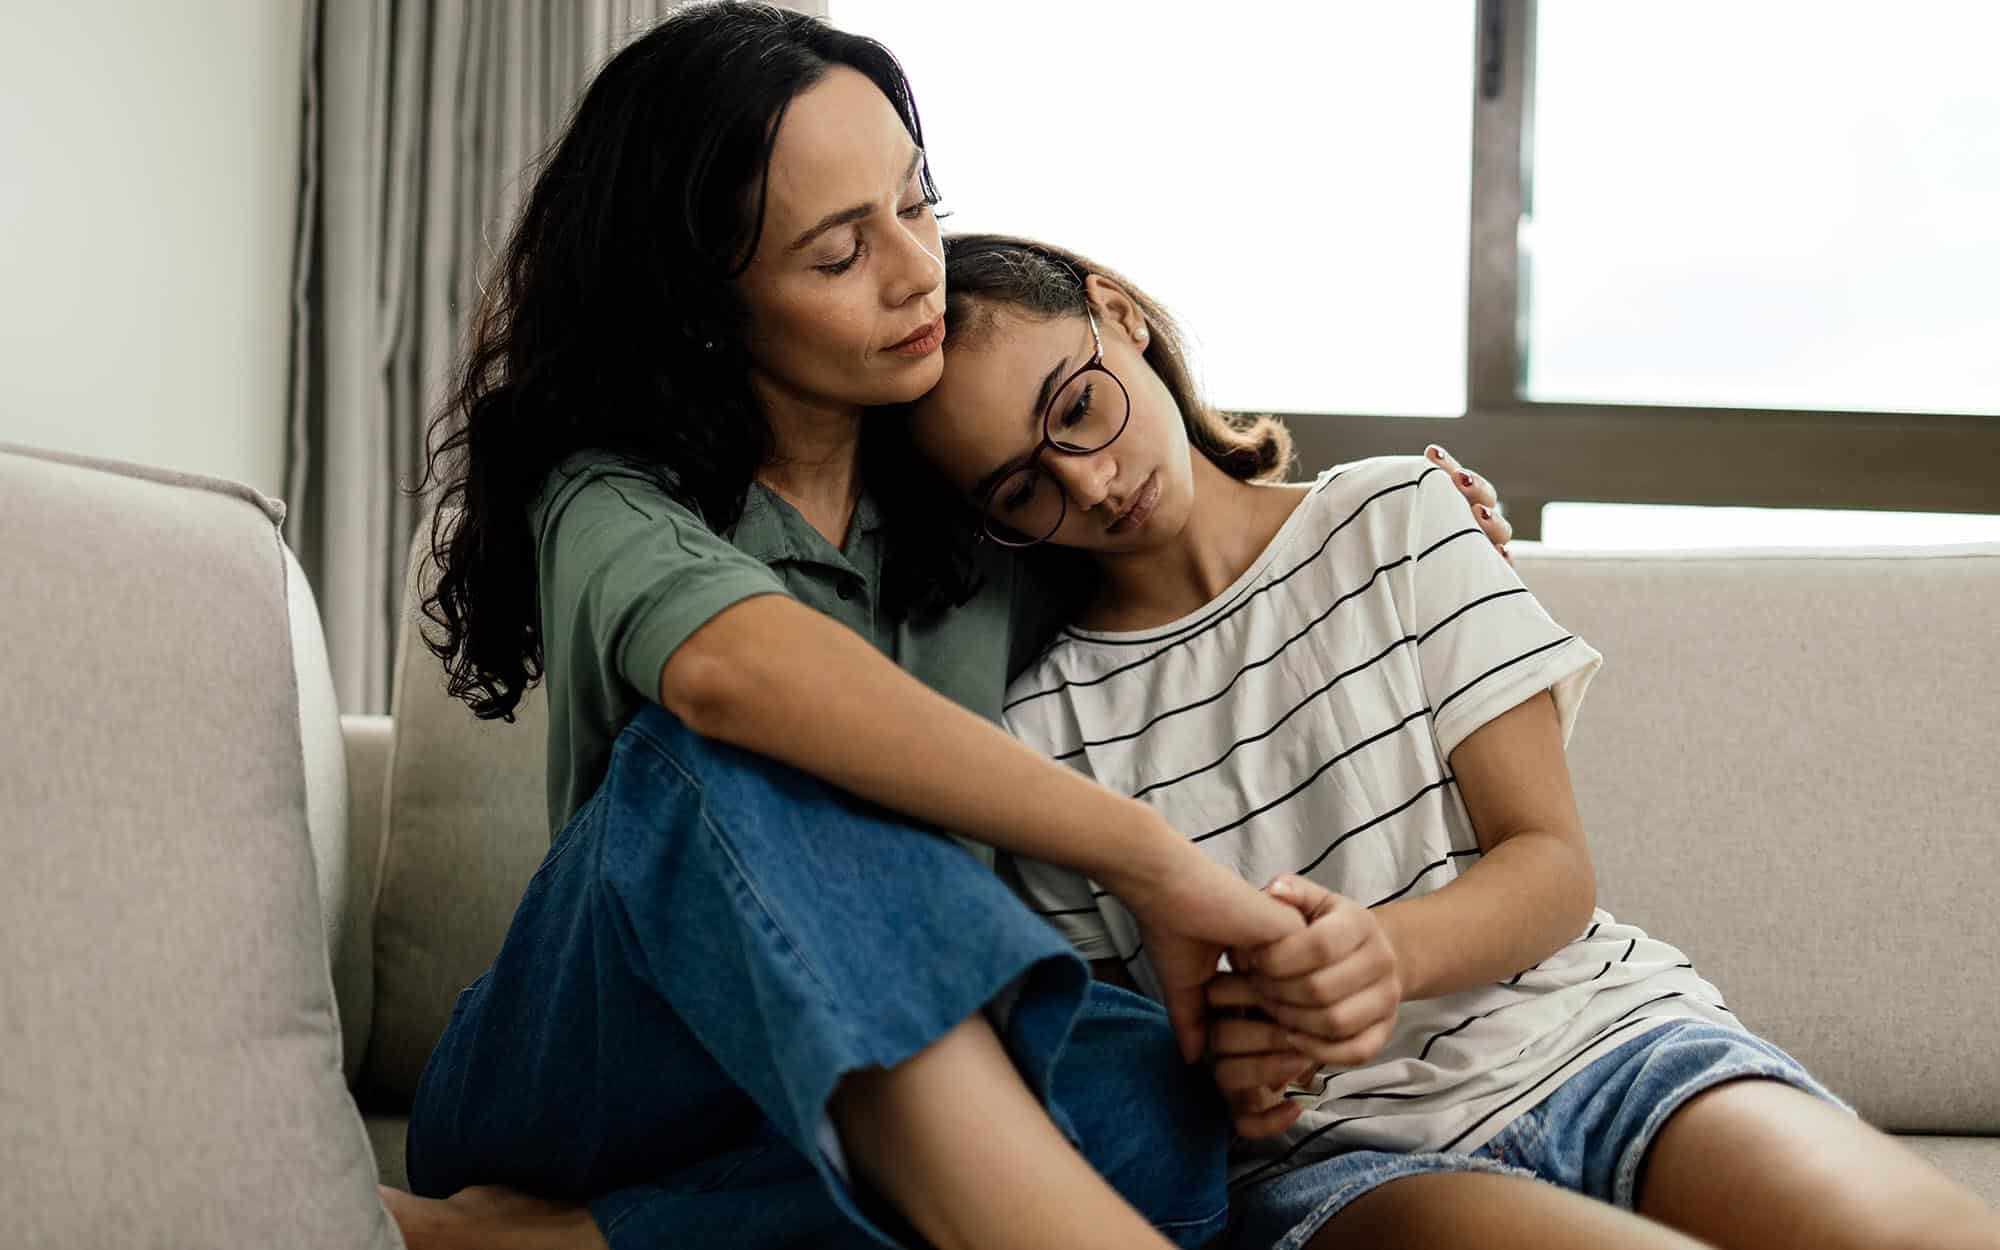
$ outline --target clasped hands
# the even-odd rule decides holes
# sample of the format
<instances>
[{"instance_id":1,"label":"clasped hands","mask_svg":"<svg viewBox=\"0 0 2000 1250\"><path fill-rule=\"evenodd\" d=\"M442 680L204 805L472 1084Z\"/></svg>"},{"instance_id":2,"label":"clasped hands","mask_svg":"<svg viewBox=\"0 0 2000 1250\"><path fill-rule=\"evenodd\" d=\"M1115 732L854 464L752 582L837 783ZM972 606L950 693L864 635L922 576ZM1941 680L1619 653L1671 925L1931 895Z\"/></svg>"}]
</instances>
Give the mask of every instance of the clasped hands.
<instances>
[{"instance_id":1,"label":"clasped hands","mask_svg":"<svg viewBox=\"0 0 2000 1250\"><path fill-rule=\"evenodd\" d=\"M1375 912L1302 877L1285 875L1269 884L1264 893L1297 909L1306 921L1304 929L1258 948L1230 951L1230 971L1216 974L1207 984L1207 1057L1240 1137L1270 1136L1287 1128L1305 1111L1305 1101L1286 1097L1286 1090L1327 1066L1349 1067L1367 1063L1379 1054L1388 1040L1403 993L1396 952Z\"/></svg>"}]
</instances>

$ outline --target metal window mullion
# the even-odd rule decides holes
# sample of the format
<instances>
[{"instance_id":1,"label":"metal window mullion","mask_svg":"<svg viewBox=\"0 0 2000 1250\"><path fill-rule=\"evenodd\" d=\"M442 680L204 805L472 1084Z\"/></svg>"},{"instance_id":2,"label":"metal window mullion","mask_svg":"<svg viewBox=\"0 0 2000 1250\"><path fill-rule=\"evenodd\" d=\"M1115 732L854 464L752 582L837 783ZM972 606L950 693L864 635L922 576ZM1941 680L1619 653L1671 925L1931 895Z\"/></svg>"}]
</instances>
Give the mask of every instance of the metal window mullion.
<instances>
[{"instance_id":1,"label":"metal window mullion","mask_svg":"<svg viewBox=\"0 0 2000 1250\"><path fill-rule=\"evenodd\" d=\"M1476 423L1487 413L1519 404L1523 353L1521 319L1524 267L1519 252L1520 223L1527 200L1525 149L1530 112L1533 0L1480 0L1472 82L1473 131L1468 266L1466 416Z\"/></svg>"}]
</instances>

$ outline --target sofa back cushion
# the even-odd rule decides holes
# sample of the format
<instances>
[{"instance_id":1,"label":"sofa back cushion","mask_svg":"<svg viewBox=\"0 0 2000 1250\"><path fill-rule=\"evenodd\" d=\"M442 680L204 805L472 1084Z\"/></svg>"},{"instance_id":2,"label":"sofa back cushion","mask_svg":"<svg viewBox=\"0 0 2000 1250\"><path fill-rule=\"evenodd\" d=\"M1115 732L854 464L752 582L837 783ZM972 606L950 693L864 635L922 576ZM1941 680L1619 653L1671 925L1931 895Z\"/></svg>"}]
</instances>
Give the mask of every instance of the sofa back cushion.
<instances>
[{"instance_id":1,"label":"sofa back cushion","mask_svg":"<svg viewBox=\"0 0 2000 1250\"><path fill-rule=\"evenodd\" d=\"M408 1107L430 1051L442 1033L459 990L483 971L497 953L520 897L550 845L545 791L547 726L545 691L539 683L524 695L513 723L477 719L465 703L448 695L444 668L417 634L426 623L419 609L428 569L429 517L417 529L408 560L391 695L395 724L374 932L375 954L374 1025L362 1079L364 1097L389 1109Z\"/></svg>"},{"instance_id":2,"label":"sofa back cushion","mask_svg":"<svg viewBox=\"0 0 2000 1250\"><path fill-rule=\"evenodd\" d=\"M2000 1049L1989 1042L1999 1020L1993 968L2000 959L2000 770L2000 545L1882 551L1762 551L1596 554L1520 548L1521 576L1556 619L1606 655L1568 748L1581 814L1599 870L1601 906L1683 949L1751 1028L1786 1048L1879 1126L1932 1133L2000 1133Z\"/></svg>"},{"instance_id":3,"label":"sofa back cushion","mask_svg":"<svg viewBox=\"0 0 2000 1250\"><path fill-rule=\"evenodd\" d=\"M309 836L299 705L287 615L287 565L277 530L282 506L230 483L0 444L0 897L0 1203L7 1245L71 1249L141 1245L396 1247L402 1243L373 1191L374 1171L360 1116L348 1094Z\"/></svg>"},{"instance_id":4,"label":"sofa back cushion","mask_svg":"<svg viewBox=\"0 0 2000 1250\"><path fill-rule=\"evenodd\" d=\"M2000 546L1896 551L1563 552L1525 542L1514 549L1524 579L1558 621L1606 654L1568 751L1580 808L1598 866L1603 906L1686 950L1747 1024L1789 1049L1882 1126L1922 1132L2000 1132L2000 1050L1982 1043L1995 1024L1990 967L2000 956L2000 913L1991 902L2000 856ZM377 1022L368 1076L406 1101L460 989L487 966L548 843L543 802L545 707L539 685L524 699L518 724L479 721L445 693L440 665L412 639L418 616L407 601L395 688L396 735L385 873L377 922Z\"/></svg>"}]
</instances>

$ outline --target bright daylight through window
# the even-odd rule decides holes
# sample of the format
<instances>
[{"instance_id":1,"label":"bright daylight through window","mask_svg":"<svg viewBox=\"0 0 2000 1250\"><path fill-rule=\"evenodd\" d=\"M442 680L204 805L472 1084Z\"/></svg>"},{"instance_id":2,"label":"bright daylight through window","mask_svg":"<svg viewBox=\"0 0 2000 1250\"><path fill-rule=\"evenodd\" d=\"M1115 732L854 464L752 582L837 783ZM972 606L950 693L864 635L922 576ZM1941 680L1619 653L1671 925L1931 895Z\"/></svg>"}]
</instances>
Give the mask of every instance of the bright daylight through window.
<instances>
[{"instance_id":1,"label":"bright daylight through window","mask_svg":"<svg viewBox=\"0 0 2000 1250\"><path fill-rule=\"evenodd\" d=\"M1469 0L1405 5L1286 5L1283 22L1220 20L1223 10L1189 7L1203 20L1177 22L1128 4L1011 0L1000 8L929 0L831 0L830 20L891 47L910 77L951 231L997 230L1070 246L1146 287L1191 328L1206 391L1222 407L1265 411L1454 416L1463 412L1474 9Z\"/></svg>"}]
</instances>

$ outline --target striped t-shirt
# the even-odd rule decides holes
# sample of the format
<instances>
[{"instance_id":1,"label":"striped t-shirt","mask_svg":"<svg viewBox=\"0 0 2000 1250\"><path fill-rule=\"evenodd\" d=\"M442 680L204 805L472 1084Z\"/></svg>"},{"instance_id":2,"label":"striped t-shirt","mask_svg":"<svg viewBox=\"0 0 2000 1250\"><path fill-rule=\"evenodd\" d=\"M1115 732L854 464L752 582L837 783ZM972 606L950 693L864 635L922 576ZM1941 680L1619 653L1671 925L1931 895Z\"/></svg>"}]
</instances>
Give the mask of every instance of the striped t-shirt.
<instances>
[{"instance_id":1,"label":"striped t-shirt","mask_svg":"<svg viewBox=\"0 0 2000 1250\"><path fill-rule=\"evenodd\" d=\"M1108 634L1070 629L1010 687L1004 715L1011 732L1113 789L1148 801L1215 860L1260 886L1282 872L1301 874L1369 906L1440 890L1479 857L1475 832L1447 761L1473 730L1543 690L1552 690L1565 742L1601 655L1553 621L1476 526L1444 471L1417 457L1378 457L1323 474L1253 565L1214 601L1165 627ZM1597 1056L1660 1020L1684 1016L1733 1024L1716 989L1697 974L1680 951L1600 911L1570 945L1506 981L1401 1005L1386 1049L1364 1068L1329 1070L1295 1093L1312 1105L1283 1137L1243 1144L1233 1176L1240 1183L1350 1148L1472 1151ZM1130 913L1086 877L1045 863L1016 860L1020 889L1089 958L1122 958L1147 994L1159 994Z\"/></svg>"}]
</instances>

